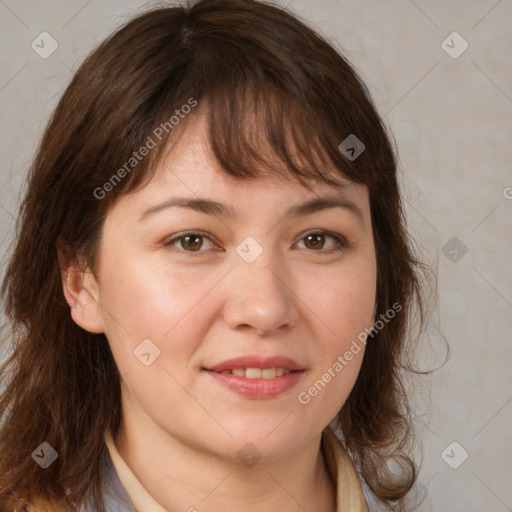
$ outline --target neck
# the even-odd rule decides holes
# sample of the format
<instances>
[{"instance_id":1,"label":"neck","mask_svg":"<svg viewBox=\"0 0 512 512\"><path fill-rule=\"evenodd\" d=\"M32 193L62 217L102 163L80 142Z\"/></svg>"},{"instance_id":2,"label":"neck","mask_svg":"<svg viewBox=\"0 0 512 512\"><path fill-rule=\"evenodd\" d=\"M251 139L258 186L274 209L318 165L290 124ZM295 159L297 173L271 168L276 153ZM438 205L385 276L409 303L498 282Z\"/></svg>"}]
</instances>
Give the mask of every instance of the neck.
<instances>
[{"instance_id":1,"label":"neck","mask_svg":"<svg viewBox=\"0 0 512 512\"><path fill-rule=\"evenodd\" d=\"M314 438L286 457L276 461L259 460L254 466L246 467L237 459L229 459L206 451L164 431L152 422L139 416L125 417L114 439L118 451L137 478L152 497L167 511L219 512L232 509L235 502L237 512L254 512L264 510L270 512L302 512L306 510L313 512L336 512L336 490L328 474L320 445L321 434Z\"/></svg>"}]
</instances>

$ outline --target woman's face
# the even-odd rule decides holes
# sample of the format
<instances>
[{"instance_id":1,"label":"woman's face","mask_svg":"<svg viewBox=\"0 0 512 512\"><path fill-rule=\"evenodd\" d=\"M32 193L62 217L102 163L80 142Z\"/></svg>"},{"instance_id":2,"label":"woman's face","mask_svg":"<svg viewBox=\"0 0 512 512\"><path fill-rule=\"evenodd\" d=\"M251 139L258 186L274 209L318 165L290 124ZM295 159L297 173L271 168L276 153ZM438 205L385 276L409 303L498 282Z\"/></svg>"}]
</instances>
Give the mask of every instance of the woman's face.
<instances>
[{"instance_id":1,"label":"woman's face","mask_svg":"<svg viewBox=\"0 0 512 512\"><path fill-rule=\"evenodd\" d=\"M98 327L107 336L122 379L123 405L132 417L144 418L160 431L200 450L234 458L249 441L268 459L286 454L320 433L341 409L355 382L364 355L364 345L356 337L372 325L376 290L376 264L367 187L346 181L343 190L319 182L312 193L293 181L243 181L224 175L207 156L203 144L204 123L199 119L190 123L180 143L160 165L153 179L143 189L121 197L105 220L99 252L96 288ZM318 199L339 200L341 206L325 208L303 206ZM246 361L229 362L238 357Z\"/></svg>"}]
</instances>

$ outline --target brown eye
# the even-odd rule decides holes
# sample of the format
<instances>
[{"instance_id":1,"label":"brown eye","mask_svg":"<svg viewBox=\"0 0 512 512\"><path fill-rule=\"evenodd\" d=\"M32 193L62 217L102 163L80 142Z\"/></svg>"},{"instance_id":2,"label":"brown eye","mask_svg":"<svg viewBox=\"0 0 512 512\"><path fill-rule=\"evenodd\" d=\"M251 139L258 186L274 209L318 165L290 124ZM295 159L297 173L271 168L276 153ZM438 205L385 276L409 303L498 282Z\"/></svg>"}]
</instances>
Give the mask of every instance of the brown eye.
<instances>
[{"instance_id":1,"label":"brown eye","mask_svg":"<svg viewBox=\"0 0 512 512\"><path fill-rule=\"evenodd\" d=\"M178 239L182 241L181 244L183 248L189 250L196 251L200 249L202 245L202 239L203 237L199 235L188 235Z\"/></svg>"},{"instance_id":2,"label":"brown eye","mask_svg":"<svg viewBox=\"0 0 512 512\"><path fill-rule=\"evenodd\" d=\"M322 234L311 234L304 238L305 241L306 239L306 246L311 249L317 249L322 248L325 243L325 236Z\"/></svg>"},{"instance_id":3,"label":"brown eye","mask_svg":"<svg viewBox=\"0 0 512 512\"><path fill-rule=\"evenodd\" d=\"M333 252L340 251L348 247L348 244L344 237L326 232L314 232L316 233L311 233L302 238L300 242L304 241L306 248L316 252L328 254ZM337 243L333 245L332 242L326 250L323 250L328 243L329 238Z\"/></svg>"},{"instance_id":4,"label":"brown eye","mask_svg":"<svg viewBox=\"0 0 512 512\"><path fill-rule=\"evenodd\" d=\"M189 232L173 238L163 243L164 247L169 250L177 252L194 253L198 253L198 255L205 250L204 246L206 241L212 243L210 239L207 235L197 232Z\"/></svg>"}]
</instances>

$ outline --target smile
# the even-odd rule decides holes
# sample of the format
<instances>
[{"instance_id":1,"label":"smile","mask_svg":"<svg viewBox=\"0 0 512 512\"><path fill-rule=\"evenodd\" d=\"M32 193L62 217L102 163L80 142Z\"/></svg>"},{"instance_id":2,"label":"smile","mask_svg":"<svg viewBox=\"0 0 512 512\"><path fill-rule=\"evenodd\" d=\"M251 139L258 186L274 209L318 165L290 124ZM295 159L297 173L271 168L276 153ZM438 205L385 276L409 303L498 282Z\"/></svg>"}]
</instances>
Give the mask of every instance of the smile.
<instances>
[{"instance_id":1,"label":"smile","mask_svg":"<svg viewBox=\"0 0 512 512\"><path fill-rule=\"evenodd\" d=\"M244 377L248 379L271 379L285 375L291 373L291 370L279 367L274 367L272 368L234 368L231 370L227 369L216 373L229 374L235 375L239 377Z\"/></svg>"},{"instance_id":2,"label":"smile","mask_svg":"<svg viewBox=\"0 0 512 512\"><path fill-rule=\"evenodd\" d=\"M282 394L296 386L305 374L305 370L287 370L279 367L259 369L250 367L248 368L235 368L232 370L215 371L211 370L204 370L208 374L212 376L217 383L231 391L246 398L257 399L267 399L275 397Z\"/></svg>"}]
</instances>

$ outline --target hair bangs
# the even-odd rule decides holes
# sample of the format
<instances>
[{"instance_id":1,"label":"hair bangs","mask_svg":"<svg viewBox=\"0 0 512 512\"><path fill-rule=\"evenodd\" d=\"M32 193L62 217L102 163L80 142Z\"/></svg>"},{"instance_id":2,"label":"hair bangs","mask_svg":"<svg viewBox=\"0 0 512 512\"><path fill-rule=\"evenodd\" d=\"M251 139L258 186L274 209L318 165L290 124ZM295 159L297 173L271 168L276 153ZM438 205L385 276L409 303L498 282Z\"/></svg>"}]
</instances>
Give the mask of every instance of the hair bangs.
<instances>
[{"instance_id":1,"label":"hair bangs","mask_svg":"<svg viewBox=\"0 0 512 512\"><path fill-rule=\"evenodd\" d=\"M273 84L267 83L265 88L261 88L261 81L257 83L250 81L233 87L222 84L209 93L206 98L208 145L213 156L220 166L227 174L237 177L269 180L278 179L292 179L307 187L316 181L327 182L334 186L340 185L340 176L344 175L339 166L339 162L334 161L326 149L326 133L320 133L316 122L310 117L297 98L292 97L289 91L276 88Z\"/></svg>"}]
</instances>

